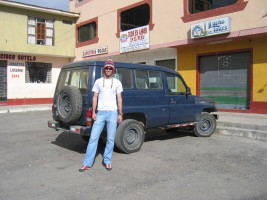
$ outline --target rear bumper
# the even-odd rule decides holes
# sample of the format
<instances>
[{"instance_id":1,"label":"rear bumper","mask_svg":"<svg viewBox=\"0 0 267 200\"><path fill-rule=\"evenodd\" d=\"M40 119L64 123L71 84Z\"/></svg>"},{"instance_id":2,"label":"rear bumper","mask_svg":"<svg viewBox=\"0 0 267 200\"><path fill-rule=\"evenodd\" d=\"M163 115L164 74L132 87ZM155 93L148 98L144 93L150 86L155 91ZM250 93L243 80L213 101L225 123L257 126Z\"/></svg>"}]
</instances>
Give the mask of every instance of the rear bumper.
<instances>
[{"instance_id":1,"label":"rear bumper","mask_svg":"<svg viewBox=\"0 0 267 200\"><path fill-rule=\"evenodd\" d=\"M74 134L77 134L83 136L90 136L91 130L91 126L79 126L75 125L73 126L69 126L69 129L61 127L59 122L53 120L49 120L51 121L48 121L48 127L56 130L57 131L61 130L64 131Z\"/></svg>"}]
</instances>

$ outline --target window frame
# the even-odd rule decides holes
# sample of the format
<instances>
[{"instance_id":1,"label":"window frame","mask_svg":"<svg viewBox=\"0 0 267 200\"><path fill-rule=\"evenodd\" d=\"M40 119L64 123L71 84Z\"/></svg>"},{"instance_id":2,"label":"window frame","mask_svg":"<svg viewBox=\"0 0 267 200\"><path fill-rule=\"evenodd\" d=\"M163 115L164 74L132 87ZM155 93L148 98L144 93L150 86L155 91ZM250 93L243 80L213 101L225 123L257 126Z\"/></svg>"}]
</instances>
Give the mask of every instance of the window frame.
<instances>
[{"instance_id":1,"label":"window frame","mask_svg":"<svg viewBox=\"0 0 267 200\"><path fill-rule=\"evenodd\" d=\"M25 65L25 83L28 84L51 84L52 82L52 63L38 62L26 62ZM41 68L46 68L46 82L41 82L43 81L38 82L38 80L33 82L31 82L31 79L36 78L36 76L32 77L31 76L30 71L35 71L35 73L41 70ZM39 67L35 65L43 65L42 67L38 68ZM32 70L28 69L31 67L35 68ZM40 73L37 73L37 78L39 74L40 76ZM35 66L30 66L33 65Z\"/></svg>"},{"instance_id":2,"label":"window frame","mask_svg":"<svg viewBox=\"0 0 267 200\"><path fill-rule=\"evenodd\" d=\"M98 17L91 19L78 24L76 24L76 46L77 48L80 47L89 45L97 43L99 41L98 32ZM80 27L85 25L88 24L92 23L95 22L96 24L96 37L93 39L87 41L81 42L79 42L79 29Z\"/></svg>"},{"instance_id":3,"label":"window frame","mask_svg":"<svg viewBox=\"0 0 267 200\"><path fill-rule=\"evenodd\" d=\"M228 14L244 10L246 6L248 3L248 1L242 0L237 0L237 2L231 5L226 6L218 8L205 11L192 14L189 11L189 0L183 0L184 10L184 16L182 17L181 18L184 23L203 19L217 16L221 15Z\"/></svg>"},{"instance_id":4,"label":"window frame","mask_svg":"<svg viewBox=\"0 0 267 200\"><path fill-rule=\"evenodd\" d=\"M32 16L28 16L27 21L27 44L38 45L50 46L54 46L55 44L55 20L51 18L38 17ZM45 30L44 37L45 35L44 39L39 39L38 36L38 24L44 24L44 32ZM51 39L51 44L47 44L49 43L47 40L47 39ZM44 41L44 43L38 43L38 41ZM34 20L34 24L32 24L31 20ZM34 43L32 41L34 36ZM48 26L50 22L50 24L53 24L49 26ZM50 31L50 32L48 31L49 29ZM32 39L29 38L32 37ZM33 32L34 30L34 34ZM52 35L51 33L52 31Z\"/></svg>"},{"instance_id":5,"label":"window frame","mask_svg":"<svg viewBox=\"0 0 267 200\"><path fill-rule=\"evenodd\" d=\"M152 0L145 0L140 2L139 2L125 7L117 10L117 30L116 37L119 38L120 36L120 32L122 32L121 27L121 13L127 10L129 10L136 7L146 4L148 4L150 9L150 17L149 17L150 19L148 24L149 26L149 31L152 31L154 27L155 24L153 24L153 17L152 19L153 14L152 11L153 13L152 4Z\"/></svg>"}]
</instances>

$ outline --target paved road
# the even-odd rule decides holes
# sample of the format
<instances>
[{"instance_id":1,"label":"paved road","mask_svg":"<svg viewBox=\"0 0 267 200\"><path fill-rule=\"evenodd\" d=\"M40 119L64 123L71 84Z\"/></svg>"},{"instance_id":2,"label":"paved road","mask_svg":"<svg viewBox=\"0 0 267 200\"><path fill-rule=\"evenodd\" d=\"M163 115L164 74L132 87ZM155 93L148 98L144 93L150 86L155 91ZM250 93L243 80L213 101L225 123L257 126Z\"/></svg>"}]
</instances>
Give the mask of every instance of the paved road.
<instances>
[{"instance_id":1,"label":"paved road","mask_svg":"<svg viewBox=\"0 0 267 200\"><path fill-rule=\"evenodd\" d=\"M51 116L51 111L42 111L40 112L17 113L5 115L0 115L1 126L0 133L0 199L5 200L70 200L81 199L115 200L122 199L133 200L137 199L148 200L187 200L212 200L216 199L225 200L233 199L238 200L267 199L267 142L255 140L226 136L216 134L209 138L198 138L185 133L166 134L162 131L150 131L140 152L128 155L114 152L113 159L113 170L108 173L101 164L103 149L103 143L100 147L93 169L82 174L77 170L81 165L86 145L79 136L54 131L47 128L46 122Z\"/></svg>"}]
</instances>

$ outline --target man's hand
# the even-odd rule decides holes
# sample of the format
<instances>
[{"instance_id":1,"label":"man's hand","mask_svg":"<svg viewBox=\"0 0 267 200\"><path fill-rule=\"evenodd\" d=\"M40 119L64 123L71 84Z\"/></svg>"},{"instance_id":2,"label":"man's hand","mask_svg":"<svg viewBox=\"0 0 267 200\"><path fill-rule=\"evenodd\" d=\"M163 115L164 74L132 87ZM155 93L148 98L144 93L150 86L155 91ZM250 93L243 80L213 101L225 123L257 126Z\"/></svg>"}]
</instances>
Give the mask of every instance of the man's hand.
<instances>
[{"instance_id":1,"label":"man's hand","mask_svg":"<svg viewBox=\"0 0 267 200\"><path fill-rule=\"evenodd\" d=\"M96 118L96 113L93 113L92 116L92 118L95 122Z\"/></svg>"},{"instance_id":2,"label":"man's hand","mask_svg":"<svg viewBox=\"0 0 267 200\"><path fill-rule=\"evenodd\" d=\"M121 123L123 119L122 115L118 115L118 120L117 118L118 123Z\"/></svg>"}]
</instances>

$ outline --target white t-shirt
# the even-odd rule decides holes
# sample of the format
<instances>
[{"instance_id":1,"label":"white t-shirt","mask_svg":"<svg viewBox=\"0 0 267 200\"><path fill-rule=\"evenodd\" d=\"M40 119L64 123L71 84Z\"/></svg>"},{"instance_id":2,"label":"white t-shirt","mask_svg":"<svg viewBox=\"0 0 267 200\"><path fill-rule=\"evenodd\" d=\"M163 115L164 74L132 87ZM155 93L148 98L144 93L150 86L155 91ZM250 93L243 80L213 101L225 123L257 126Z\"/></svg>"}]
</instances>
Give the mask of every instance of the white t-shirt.
<instances>
[{"instance_id":1,"label":"white t-shirt","mask_svg":"<svg viewBox=\"0 0 267 200\"><path fill-rule=\"evenodd\" d=\"M104 79L103 77L98 79L97 79L94 84L92 91L97 93L99 94L98 98L98 102L97 109L100 110L116 110L118 109L117 104L117 94L122 92L123 90L121 82L117 79L116 78L108 79ZM104 83L104 88L103 85L103 81ZM111 86L112 84L112 88Z\"/></svg>"}]
</instances>

